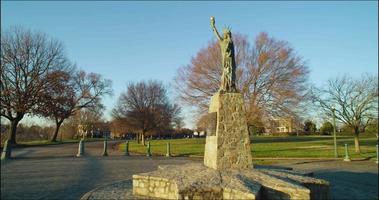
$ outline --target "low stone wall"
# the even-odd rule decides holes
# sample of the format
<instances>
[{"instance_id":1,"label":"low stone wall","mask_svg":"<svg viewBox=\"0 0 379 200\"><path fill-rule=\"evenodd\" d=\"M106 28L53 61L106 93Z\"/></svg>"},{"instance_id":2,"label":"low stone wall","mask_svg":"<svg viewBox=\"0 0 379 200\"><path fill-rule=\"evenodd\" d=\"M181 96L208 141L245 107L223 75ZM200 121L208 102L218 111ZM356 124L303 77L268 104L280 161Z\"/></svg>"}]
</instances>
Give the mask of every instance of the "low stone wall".
<instances>
[{"instance_id":1,"label":"low stone wall","mask_svg":"<svg viewBox=\"0 0 379 200\"><path fill-rule=\"evenodd\" d=\"M206 187L203 188L199 187L187 187L187 189L178 191L176 183L167 179L156 177L133 175L133 195L143 196L150 197L168 199L202 199L206 200L215 199L250 199L248 200L256 199L255 195L235 189L226 188L222 189L216 185L212 188Z\"/></svg>"},{"instance_id":2,"label":"low stone wall","mask_svg":"<svg viewBox=\"0 0 379 200\"><path fill-rule=\"evenodd\" d=\"M145 176L133 175L133 195L137 195L153 197L168 199L178 199L178 188L175 182L164 178L156 177Z\"/></svg>"},{"instance_id":3,"label":"low stone wall","mask_svg":"<svg viewBox=\"0 0 379 200\"><path fill-rule=\"evenodd\" d=\"M179 199L222 199L223 195L222 190L219 188L201 188L195 187L193 188L188 188L187 190L183 190L179 192Z\"/></svg>"},{"instance_id":4,"label":"low stone wall","mask_svg":"<svg viewBox=\"0 0 379 200\"><path fill-rule=\"evenodd\" d=\"M200 164L187 164L180 166L159 166L158 170L133 176L133 194L146 197L169 199L204 199L208 200L213 199L248 199L252 200L257 199L300 199L304 200L311 199L330 199L329 182L304 175L309 173L297 172L292 170L276 169L272 168L268 169L254 169L254 168L243 170L215 170Z\"/></svg>"},{"instance_id":5,"label":"low stone wall","mask_svg":"<svg viewBox=\"0 0 379 200\"><path fill-rule=\"evenodd\" d=\"M239 191L237 190L228 188L224 188L223 191L223 198L221 199L258 199L253 194Z\"/></svg>"},{"instance_id":6,"label":"low stone wall","mask_svg":"<svg viewBox=\"0 0 379 200\"><path fill-rule=\"evenodd\" d=\"M283 180L289 179L298 184L310 191L304 192L308 194L310 198L311 199L330 199L329 183L326 181L307 176L304 176L298 173L292 171L284 170L274 170L262 169L260 171L271 176L273 176ZM294 194L292 194L293 198L296 198L296 195L298 195L300 191L296 190L295 189Z\"/></svg>"}]
</instances>

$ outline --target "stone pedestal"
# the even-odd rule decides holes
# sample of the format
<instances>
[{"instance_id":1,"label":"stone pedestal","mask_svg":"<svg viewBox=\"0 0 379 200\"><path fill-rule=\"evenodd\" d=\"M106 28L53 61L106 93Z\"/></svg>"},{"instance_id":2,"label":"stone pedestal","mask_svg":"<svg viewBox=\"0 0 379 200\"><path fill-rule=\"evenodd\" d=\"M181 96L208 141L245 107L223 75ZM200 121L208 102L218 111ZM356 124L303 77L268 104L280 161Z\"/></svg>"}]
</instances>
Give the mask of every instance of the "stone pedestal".
<instances>
[{"instance_id":1,"label":"stone pedestal","mask_svg":"<svg viewBox=\"0 0 379 200\"><path fill-rule=\"evenodd\" d=\"M133 175L133 196L130 198L146 197L168 199L201 199L208 200L215 199L244 199L248 200L261 199L302 199L306 200L315 199L330 199L329 182L322 180L313 178L308 174L296 171L276 168L264 168L258 169L252 168L241 170L215 170L200 164L188 164L180 166L174 165L159 166L158 170L151 172Z\"/></svg>"},{"instance_id":2,"label":"stone pedestal","mask_svg":"<svg viewBox=\"0 0 379 200\"><path fill-rule=\"evenodd\" d=\"M250 167L252 163L249 137L247 124L244 105L243 96L241 93L222 93L218 92L212 97L209 109L207 134L204 158L204 165L214 169L246 169Z\"/></svg>"},{"instance_id":3,"label":"stone pedestal","mask_svg":"<svg viewBox=\"0 0 379 200\"><path fill-rule=\"evenodd\" d=\"M204 158L204 164L187 164L183 166L161 166L158 170L151 172L133 175L132 191L131 198L137 198L141 197L146 198L181 199L204 199L208 200L215 199L292 199L329 199L329 183L323 180L313 178L301 173L289 170L273 169L258 169L253 167L252 163L249 136L242 93L217 93L212 97L209 109L207 128L207 133Z\"/></svg>"}]
</instances>

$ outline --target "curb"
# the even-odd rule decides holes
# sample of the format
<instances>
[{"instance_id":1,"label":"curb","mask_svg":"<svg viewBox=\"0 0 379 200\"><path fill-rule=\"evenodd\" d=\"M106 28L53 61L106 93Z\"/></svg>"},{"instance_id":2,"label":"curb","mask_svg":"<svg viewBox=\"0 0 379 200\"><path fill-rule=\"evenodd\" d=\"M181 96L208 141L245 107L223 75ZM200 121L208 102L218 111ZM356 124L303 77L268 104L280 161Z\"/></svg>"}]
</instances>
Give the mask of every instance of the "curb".
<instances>
[{"instance_id":1,"label":"curb","mask_svg":"<svg viewBox=\"0 0 379 200\"><path fill-rule=\"evenodd\" d=\"M89 200L93 193L94 193L102 189L103 189L108 186L120 183L126 181L130 180L128 179L124 180L123 180L109 183L101 185L89 191L79 198L79 200Z\"/></svg>"}]
</instances>

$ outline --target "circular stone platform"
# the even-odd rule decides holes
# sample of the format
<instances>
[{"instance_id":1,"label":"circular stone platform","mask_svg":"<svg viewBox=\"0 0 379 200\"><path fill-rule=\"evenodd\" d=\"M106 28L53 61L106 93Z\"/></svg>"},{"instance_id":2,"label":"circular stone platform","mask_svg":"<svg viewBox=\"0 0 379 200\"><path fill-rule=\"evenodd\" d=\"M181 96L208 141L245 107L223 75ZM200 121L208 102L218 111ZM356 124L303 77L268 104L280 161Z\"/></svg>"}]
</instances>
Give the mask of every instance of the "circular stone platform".
<instances>
[{"instance_id":1,"label":"circular stone platform","mask_svg":"<svg viewBox=\"0 0 379 200\"><path fill-rule=\"evenodd\" d=\"M283 168L264 166L243 170L216 170L206 167L201 164L193 163L195 164L175 165L169 165L159 166L157 171L133 175L133 180L120 181L94 189L83 196L81 200L98 199L196 199L330 199L329 186L329 182L319 179L313 178L311 173L290 170L289 168Z\"/></svg>"}]
</instances>

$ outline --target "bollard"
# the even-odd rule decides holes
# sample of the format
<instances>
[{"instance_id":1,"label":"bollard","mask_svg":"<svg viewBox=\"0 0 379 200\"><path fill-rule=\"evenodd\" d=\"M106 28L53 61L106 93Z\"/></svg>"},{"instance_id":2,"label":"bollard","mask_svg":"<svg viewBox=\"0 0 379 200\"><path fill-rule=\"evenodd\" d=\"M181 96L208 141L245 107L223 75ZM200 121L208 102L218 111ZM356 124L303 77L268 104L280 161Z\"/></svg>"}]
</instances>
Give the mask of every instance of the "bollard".
<instances>
[{"instance_id":1,"label":"bollard","mask_svg":"<svg viewBox=\"0 0 379 200\"><path fill-rule=\"evenodd\" d=\"M152 155L151 156L150 142L148 142L147 150L146 155L147 157L151 157Z\"/></svg>"},{"instance_id":2,"label":"bollard","mask_svg":"<svg viewBox=\"0 0 379 200\"><path fill-rule=\"evenodd\" d=\"M376 164L378 164L379 162L379 149L378 145L376 145L377 155Z\"/></svg>"},{"instance_id":3,"label":"bollard","mask_svg":"<svg viewBox=\"0 0 379 200\"><path fill-rule=\"evenodd\" d=\"M84 154L84 141L82 138L79 143L78 150L78 152L76 156L79 157L83 156Z\"/></svg>"},{"instance_id":4,"label":"bollard","mask_svg":"<svg viewBox=\"0 0 379 200\"><path fill-rule=\"evenodd\" d=\"M333 130L334 146L334 152L335 158L338 158L338 149L337 145L336 132L336 128L335 113L335 109L336 108L332 107L333 115Z\"/></svg>"},{"instance_id":5,"label":"bollard","mask_svg":"<svg viewBox=\"0 0 379 200\"><path fill-rule=\"evenodd\" d=\"M167 146L167 150L166 157L171 157L170 148L170 144L168 141Z\"/></svg>"},{"instance_id":6,"label":"bollard","mask_svg":"<svg viewBox=\"0 0 379 200\"><path fill-rule=\"evenodd\" d=\"M126 141L125 146L125 156L129 156L129 141Z\"/></svg>"},{"instance_id":7,"label":"bollard","mask_svg":"<svg viewBox=\"0 0 379 200\"><path fill-rule=\"evenodd\" d=\"M107 136L104 141L104 146L102 156L108 156L107 149Z\"/></svg>"},{"instance_id":8,"label":"bollard","mask_svg":"<svg viewBox=\"0 0 379 200\"><path fill-rule=\"evenodd\" d=\"M5 160L11 158L11 146L12 145L8 144L8 140L7 139L4 143L3 150L1 156L1 160Z\"/></svg>"},{"instance_id":9,"label":"bollard","mask_svg":"<svg viewBox=\"0 0 379 200\"><path fill-rule=\"evenodd\" d=\"M349 158L348 146L349 145L345 144L345 157L343 161L351 161L350 156Z\"/></svg>"}]
</instances>

